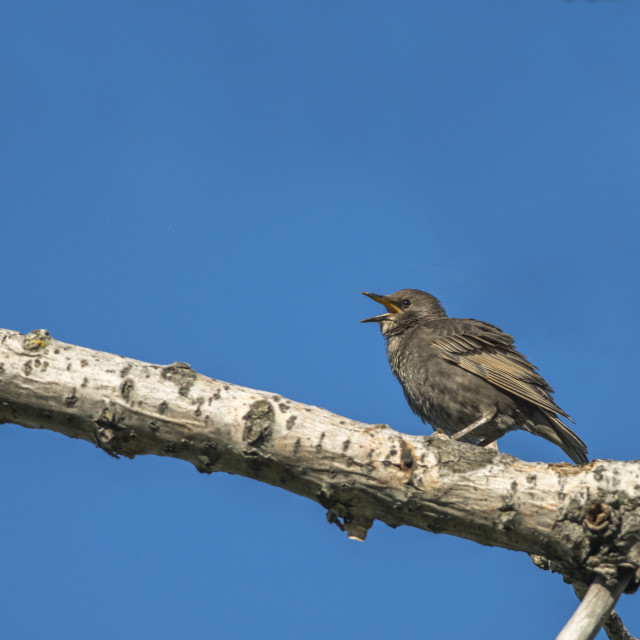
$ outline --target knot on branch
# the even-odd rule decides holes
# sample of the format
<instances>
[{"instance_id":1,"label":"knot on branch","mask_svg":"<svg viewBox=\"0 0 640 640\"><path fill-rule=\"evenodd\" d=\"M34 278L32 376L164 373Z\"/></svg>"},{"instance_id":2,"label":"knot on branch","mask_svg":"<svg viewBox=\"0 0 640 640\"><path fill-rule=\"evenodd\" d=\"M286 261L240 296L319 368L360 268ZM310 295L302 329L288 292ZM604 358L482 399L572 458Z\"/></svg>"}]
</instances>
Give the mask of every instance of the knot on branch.
<instances>
[{"instance_id":1,"label":"knot on branch","mask_svg":"<svg viewBox=\"0 0 640 640\"><path fill-rule=\"evenodd\" d=\"M99 417L93 420L95 425L94 436L98 447L113 457L118 458L120 454L125 456L133 459L134 454L124 450L126 443L136 438L138 434L132 429L128 429L125 425L120 423L120 418L111 407L107 406L103 408Z\"/></svg>"},{"instance_id":2,"label":"knot on branch","mask_svg":"<svg viewBox=\"0 0 640 640\"><path fill-rule=\"evenodd\" d=\"M624 577L626 586L623 590L627 593L634 593L640 585L640 541L631 542L638 537L636 518L631 521L625 520L625 514L620 512L620 504L616 498L608 503L596 501L587 505L583 523L589 539L590 549L584 567L601 578L608 588L613 588Z\"/></svg>"},{"instance_id":3,"label":"knot on branch","mask_svg":"<svg viewBox=\"0 0 640 640\"><path fill-rule=\"evenodd\" d=\"M254 402L251 406L248 412L243 416L244 424L242 439L250 445L257 448L263 447L271 438L275 419L275 413L273 407L269 401L264 399Z\"/></svg>"},{"instance_id":4,"label":"knot on branch","mask_svg":"<svg viewBox=\"0 0 640 640\"><path fill-rule=\"evenodd\" d=\"M605 503L601 502L596 502L588 506L584 522L589 529L594 532L600 532L605 530L610 523L611 519L611 511Z\"/></svg>"}]
</instances>

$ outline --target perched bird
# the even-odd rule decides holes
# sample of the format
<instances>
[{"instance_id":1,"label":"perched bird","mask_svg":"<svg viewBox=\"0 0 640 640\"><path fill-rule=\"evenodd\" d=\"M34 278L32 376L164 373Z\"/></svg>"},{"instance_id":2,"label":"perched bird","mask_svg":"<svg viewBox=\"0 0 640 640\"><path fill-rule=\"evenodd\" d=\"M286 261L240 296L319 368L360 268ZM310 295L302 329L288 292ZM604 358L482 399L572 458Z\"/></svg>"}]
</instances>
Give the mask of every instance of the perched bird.
<instances>
[{"instance_id":1,"label":"perched bird","mask_svg":"<svg viewBox=\"0 0 640 640\"><path fill-rule=\"evenodd\" d=\"M451 437L486 447L510 430L522 429L548 440L558 446L577 464L588 463L587 448L584 442L559 419L558 414L573 421L552 399L552 389L526 357L515 349L513 338L493 325L481 321L448 317L439 300L428 293L414 289L403 289L389 295L362 293L385 306L387 313L366 319L361 322L377 322L387 343L387 353L393 374L398 378L411 409L423 420Z\"/></svg>"}]
</instances>

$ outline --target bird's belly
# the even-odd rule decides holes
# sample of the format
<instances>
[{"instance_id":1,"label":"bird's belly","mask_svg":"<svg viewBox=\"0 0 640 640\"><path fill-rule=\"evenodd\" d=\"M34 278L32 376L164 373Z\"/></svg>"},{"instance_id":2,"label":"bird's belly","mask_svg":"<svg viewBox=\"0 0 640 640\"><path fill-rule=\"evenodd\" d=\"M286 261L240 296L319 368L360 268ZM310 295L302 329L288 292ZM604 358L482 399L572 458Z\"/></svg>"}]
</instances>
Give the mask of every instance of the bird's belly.
<instances>
[{"instance_id":1,"label":"bird's belly","mask_svg":"<svg viewBox=\"0 0 640 640\"><path fill-rule=\"evenodd\" d=\"M440 429L450 436L465 428L485 415L494 411L498 405L499 391L492 385L481 378L462 369L456 365L437 360L426 366L399 367L396 374L401 384L410 407L424 422L428 422L435 429ZM488 435L497 425L489 423L474 432L474 436L463 439L474 442L478 442Z\"/></svg>"}]
</instances>

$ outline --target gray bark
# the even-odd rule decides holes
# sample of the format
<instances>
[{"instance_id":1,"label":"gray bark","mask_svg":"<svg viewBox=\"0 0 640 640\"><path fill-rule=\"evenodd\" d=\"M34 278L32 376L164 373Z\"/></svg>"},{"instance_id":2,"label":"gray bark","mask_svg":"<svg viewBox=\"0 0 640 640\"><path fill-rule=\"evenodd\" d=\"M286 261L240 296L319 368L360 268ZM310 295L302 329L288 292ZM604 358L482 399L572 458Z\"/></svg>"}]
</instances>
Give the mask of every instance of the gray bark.
<instances>
[{"instance_id":1,"label":"gray bark","mask_svg":"<svg viewBox=\"0 0 640 640\"><path fill-rule=\"evenodd\" d=\"M537 563L562 574L572 584L591 584L596 578L613 589L622 573L632 575L626 591L635 591L640 580L640 462L598 461L585 465L529 463L491 450L449 440L437 434L429 437L402 434L385 425L365 424L267 392L240 387L197 374L186 364L155 365L55 341L42 329L26 335L0 329L0 420L33 428L44 428L94 443L111 455L131 457L147 453L183 459L205 473L221 471L242 475L283 488L316 501L327 509L329 518L354 538L363 539L374 520L459 536L484 544L528 552L536 557Z\"/></svg>"}]
</instances>

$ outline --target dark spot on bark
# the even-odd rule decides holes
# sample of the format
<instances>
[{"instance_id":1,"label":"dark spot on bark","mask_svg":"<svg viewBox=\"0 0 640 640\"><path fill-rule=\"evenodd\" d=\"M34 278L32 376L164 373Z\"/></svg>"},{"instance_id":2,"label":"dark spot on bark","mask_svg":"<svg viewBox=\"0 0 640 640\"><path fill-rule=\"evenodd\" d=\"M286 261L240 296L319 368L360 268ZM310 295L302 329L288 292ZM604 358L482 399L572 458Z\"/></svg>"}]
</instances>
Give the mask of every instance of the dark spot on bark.
<instances>
[{"instance_id":1,"label":"dark spot on bark","mask_svg":"<svg viewBox=\"0 0 640 640\"><path fill-rule=\"evenodd\" d=\"M96 427L95 432L96 442L99 447L109 454L117 458L119 453L120 454L133 458L134 454L122 451L122 445L138 435L133 430L125 431L121 423L126 422L126 414L119 416L108 406L103 408L99 417L94 420Z\"/></svg>"},{"instance_id":2,"label":"dark spot on bark","mask_svg":"<svg viewBox=\"0 0 640 640\"><path fill-rule=\"evenodd\" d=\"M164 414L167 410L169 406L167 402L166 401L162 401L158 407L160 414Z\"/></svg>"},{"instance_id":3,"label":"dark spot on bark","mask_svg":"<svg viewBox=\"0 0 640 640\"><path fill-rule=\"evenodd\" d=\"M252 404L249 410L243 417L244 422L243 439L248 444L258 448L264 446L272 437L273 426L275 421L275 415L273 407L268 400L263 399L257 401Z\"/></svg>"},{"instance_id":4,"label":"dark spot on bark","mask_svg":"<svg viewBox=\"0 0 640 640\"><path fill-rule=\"evenodd\" d=\"M286 422L286 426L287 430L291 430L293 427L297 419L298 418L294 415L293 415L288 418Z\"/></svg>"},{"instance_id":5,"label":"dark spot on bark","mask_svg":"<svg viewBox=\"0 0 640 640\"><path fill-rule=\"evenodd\" d=\"M84 376L83 381L81 385L81 388L86 388L88 385L89 380L87 379L89 378L85 377Z\"/></svg>"},{"instance_id":6,"label":"dark spot on bark","mask_svg":"<svg viewBox=\"0 0 640 640\"><path fill-rule=\"evenodd\" d=\"M217 400L220 399L221 396L220 389L217 389L213 395L213 399Z\"/></svg>"},{"instance_id":7,"label":"dark spot on bark","mask_svg":"<svg viewBox=\"0 0 640 640\"><path fill-rule=\"evenodd\" d=\"M89 362L85 359L81 359L80 364L82 368L83 368L89 365Z\"/></svg>"},{"instance_id":8,"label":"dark spot on bark","mask_svg":"<svg viewBox=\"0 0 640 640\"><path fill-rule=\"evenodd\" d=\"M404 440L401 440L401 465L409 470L412 467L415 461L412 449Z\"/></svg>"},{"instance_id":9,"label":"dark spot on bark","mask_svg":"<svg viewBox=\"0 0 640 640\"><path fill-rule=\"evenodd\" d=\"M151 420L148 425L151 430L154 434L158 431L159 427L159 425L156 420Z\"/></svg>"},{"instance_id":10,"label":"dark spot on bark","mask_svg":"<svg viewBox=\"0 0 640 640\"><path fill-rule=\"evenodd\" d=\"M32 372L33 369L32 364L30 360L27 360L24 364L23 368L26 376L30 376Z\"/></svg>"},{"instance_id":11,"label":"dark spot on bark","mask_svg":"<svg viewBox=\"0 0 640 640\"><path fill-rule=\"evenodd\" d=\"M43 329L40 329L29 332L23 339L23 349L30 351L37 351L45 348L53 341L48 331Z\"/></svg>"},{"instance_id":12,"label":"dark spot on bark","mask_svg":"<svg viewBox=\"0 0 640 640\"><path fill-rule=\"evenodd\" d=\"M72 363L70 361L67 365L66 369L67 371L71 371L72 367Z\"/></svg>"},{"instance_id":13,"label":"dark spot on bark","mask_svg":"<svg viewBox=\"0 0 640 640\"><path fill-rule=\"evenodd\" d=\"M175 451L175 444L172 442L168 442L170 443L165 444L164 449L163 447L164 452L169 453L174 453Z\"/></svg>"},{"instance_id":14,"label":"dark spot on bark","mask_svg":"<svg viewBox=\"0 0 640 640\"><path fill-rule=\"evenodd\" d=\"M276 403L280 402L281 398L279 395L273 395L272 398Z\"/></svg>"},{"instance_id":15,"label":"dark spot on bark","mask_svg":"<svg viewBox=\"0 0 640 640\"><path fill-rule=\"evenodd\" d=\"M267 457L261 455L257 451L253 451L254 456L249 456L248 465L249 469L252 473L259 474L265 473L267 469L269 469L271 465L271 460Z\"/></svg>"},{"instance_id":16,"label":"dark spot on bark","mask_svg":"<svg viewBox=\"0 0 640 640\"><path fill-rule=\"evenodd\" d=\"M189 449L193 443L192 441L186 438L182 438L181 440L181 444L184 448Z\"/></svg>"},{"instance_id":17,"label":"dark spot on bark","mask_svg":"<svg viewBox=\"0 0 640 640\"><path fill-rule=\"evenodd\" d=\"M3 363L0 363L0 375L3 375L5 371L5 368Z\"/></svg>"},{"instance_id":18,"label":"dark spot on bark","mask_svg":"<svg viewBox=\"0 0 640 640\"><path fill-rule=\"evenodd\" d=\"M284 413L288 411L289 410L289 406L285 403L280 403L278 406L281 412Z\"/></svg>"},{"instance_id":19,"label":"dark spot on bark","mask_svg":"<svg viewBox=\"0 0 640 640\"><path fill-rule=\"evenodd\" d=\"M65 395L64 402L66 406L70 407L74 406L77 402L78 401L78 397L76 392L76 388L74 387L69 394Z\"/></svg>"},{"instance_id":20,"label":"dark spot on bark","mask_svg":"<svg viewBox=\"0 0 640 640\"><path fill-rule=\"evenodd\" d=\"M285 486L293 481L297 480L296 479L295 475L289 470L284 468L280 476L280 482L282 486Z\"/></svg>"},{"instance_id":21,"label":"dark spot on bark","mask_svg":"<svg viewBox=\"0 0 640 640\"><path fill-rule=\"evenodd\" d=\"M296 454L299 452L299 451L301 447L301 440L299 437L294 444L293 450L295 455Z\"/></svg>"},{"instance_id":22,"label":"dark spot on bark","mask_svg":"<svg viewBox=\"0 0 640 640\"><path fill-rule=\"evenodd\" d=\"M129 374L132 368L132 364L128 364L120 371L120 375L122 378L126 378Z\"/></svg>"},{"instance_id":23,"label":"dark spot on bark","mask_svg":"<svg viewBox=\"0 0 640 640\"><path fill-rule=\"evenodd\" d=\"M324 439L325 435L325 433L324 431L321 435L320 439L315 448L317 453L321 453L322 451L322 443Z\"/></svg>"},{"instance_id":24,"label":"dark spot on bark","mask_svg":"<svg viewBox=\"0 0 640 640\"><path fill-rule=\"evenodd\" d=\"M126 401L130 401L134 388L134 384L133 380L129 378L124 381L121 386L120 391L122 396Z\"/></svg>"},{"instance_id":25,"label":"dark spot on bark","mask_svg":"<svg viewBox=\"0 0 640 640\"><path fill-rule=\"evenodd\" d=\"M197 379L197 375L187 363L179 362L174 362L173 364L163 367L161 375L162 378L173 383L178 387L178 391L181 396L187 397L191 388Z\"/></svg>"},{"instance_id":26,"label":"dark spot on bark","mask_svg":"<svg viewBox=\"0 0 640 640\"><path fill-rule=\"evenodd\" d=\"M209 459L209 464L214 465L221 459L222 455L217 444L213 441L205 441L202 446L202 450L204 455Z\"/></svg>"},{"instance_id":27,"label":"dark spot on bark","mask_svg":"<svg viewBox=\"0 0 640 640\"><path fill-rule=\"evenodd\" d=\"M347 439L343 442L342 447L342 451L345 452L347 451L351 443L349 439Z\"/></svg>"}]
</instances>

